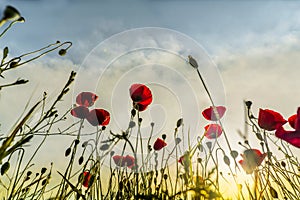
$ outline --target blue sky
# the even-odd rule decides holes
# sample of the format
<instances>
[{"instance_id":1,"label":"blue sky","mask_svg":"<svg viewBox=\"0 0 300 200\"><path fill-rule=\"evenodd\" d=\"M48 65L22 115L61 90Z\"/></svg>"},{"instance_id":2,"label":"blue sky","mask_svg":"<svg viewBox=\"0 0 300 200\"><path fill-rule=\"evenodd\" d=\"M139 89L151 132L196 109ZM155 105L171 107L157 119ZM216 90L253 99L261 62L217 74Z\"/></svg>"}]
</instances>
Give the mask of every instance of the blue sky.
<instances>
[{"instance_id":1,"label":"blue sky","mask_svg":"<svg viewBox=\"0 0 300 200\"><path fill-rule=\"evenodd\" d=\"M300 6L297 1L216 1L196 1L192 0L184 1L173 0L158 1L154 0L108 1L99 1L93 0L85 1L55 0L50 2L44 0L20 1L16 0L14 1L4 1L3 5L8 4L12 4L19 8L27 20L26 25L18 27L19 30L10 36L14 38L14 43L26 48L38 46L51 40L64 39L72 40L76 44L74 50L77 53L83 48L89 50L94 47L95 41L99 42L109 37L113 34L132 28L148 27L155 26L173 29L189 35L203 45L206 50L213 56L217 56L226 50L231 52L238 53L259 46L266 46L282 42L286 36L292 34L299 35L299 15L298 11ZM78 58L77 54L73 58Z\"/></svg>"},{"instance_id":2,"label":"blue sky","mask_svg":"<svg viewBox=\"0 0 300 200\"><path fill-rule=\"evenodd\" d=\"M31 79L30 84L16 94L17 89L12 89L10 93L3 91L1 98L3 102L10 101L17 105L5 112L5 118L0 118L2 124L2 130L8 129L17 115L33 92L32 88L36 88L34 93L38 96L39 92L45 90L55 93L63 82L69 70L81 70L83 79L88 81L92 76L93 69L89 72L82 70L80 66L91 53L94 48L104 40L109 38L115 34L134 28L153 27L167 28L182 33L196 41L206 51L218 68L223 86L227 109L225 126L233 139L237 138L236 129L243 129L243 109L242 100L247 99L254 100L254 114L258 114L258 107L274 109L282 113L286 118L295 113L300 103L299 77L300 49L300 1L282 1L276 0L256 1L218 0L214 1L178 0L125 0L121 1L113 0L88 0L84 1L76 0L5 0L0 2L0 10L4 9L5 5L9 4L17 7L27 21L23 24L17 24L0 42L0 46L9 45L12 55L17 55L22 52L33 50L56 40L71 40L74 45L66 56L62 58L52 54L12 75L8 75L7 80L16 76ZM9 108L0 103L0 109L5 111ZM66 106L71 104L73 96L65 102ZM38 74L47 74L47 76L36 76ZM174 42L174 49L178 48ZM259 147L259 143L253 146Z\"/></svg>"}]
</instances>

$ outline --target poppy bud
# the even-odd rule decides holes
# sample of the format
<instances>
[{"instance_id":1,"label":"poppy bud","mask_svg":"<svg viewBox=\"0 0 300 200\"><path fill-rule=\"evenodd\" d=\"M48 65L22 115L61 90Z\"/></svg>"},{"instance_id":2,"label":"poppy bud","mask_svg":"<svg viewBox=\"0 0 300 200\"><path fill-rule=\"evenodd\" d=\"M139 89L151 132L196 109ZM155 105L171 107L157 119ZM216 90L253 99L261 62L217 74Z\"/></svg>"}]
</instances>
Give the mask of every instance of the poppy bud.
<instances>
[{"instance_id":1,"label":"poppy bud","mask_svg":"<svg viewBox=\"0 0 300 200\"><path fill-rule=\"evenodd\" d=\"M212 143L210 142L206 142L206 144L210 151L211 151L212 145Z\"/></svg>"},{"instance_id":2,"label":"poppy bud","mask_svg":"<svg viewBox=\"0 0 300 200\"><path fill-rule=\"evenodd\" d=\"M272 187L270 187L270 192L272 197L277 199L278 198L278 194L276 190Z\"/></svg>"},{"instance_id":3,"label":"poppy bud","mask_svg":"<svg viewBox=\"0 0 300 200\"><path fill-rule=\"evenodd\" d=\"M141 118L138 119L139 123L141 123L143 119Z\"/></svg>"},{"instance_id":4,"label":"poppy bud","mask_svg":"<svg viewBox=\"0 0 300 200\"><path fill-rule=\"evenodd\" d=\"M154 122L151 122L150 126L151 125L152 128L154 126Z\"/></svg>"},{"instance_id":5,"label":"poppy bud","mask_svg":"<svg viewBox=\"0 0 300 200\"><path fill-rule=\"evenodd\" d=\"M252 103L251 101L245 101L245 104L248 110L249 108L250 110Z\"/></svg>"},{"instance_id":6,"label":"poppy bud","mask_svg":"<svg viewBox=\"0 0 300 200\"><path fill-rule=\"evenodd\" d=\"M285 169L286 165L286 164L283 160L281 163L282 167L284 167Z\"/></svg>"},{"instance_id":7,"label":"poppy bud","mask_svg":"<svg viewBox=\"0 0 300 200\"><path fill-rule=\"evenodd\" d=\"M47 179L45 179L43 180L41 185L43 186L47 183Z\"/></svg>"},{"instance_id":8,"label":"poppy bud","mask_svg":"<svg viewBox=\"0 0 300 200\"><path fill-rule=\"evenodd\" d=\"M75 146L77 146L80 142L77 138L75 141L74 139Z\"/></svg>"},{"instance_id":9,"label":"poppy bud","mask_svg":"<svg viewBox=\"0 0 300 200\"><path fill-rule=\"evenodd\" d=\"M64 56L67 52L67 50L65 49L60 49L58 53L60 56Z\"/></svg>"},{"instance_id":10,"label":"poppy bud","mask_svg":"<svg viewBox=\"0 0 300 200\"><path fill-rule=\"evenodd\" d=\"M134 117L136 114L136 110L134 109L132 109L131 112L132 117Z\"/></svg>"},{"instance_id":11,"label":"poppy bud","mask_svg":"<svg viewBox=\"0 0 300 200\"><path fill-rule=\"evenodd\" d=\"M45 173L47 169L44 167L41 169L41 174L44 174Z\"/></svg>"},{"instance_id":12,"label":"poppy bud","mask_svg":"<svg viewBox=\"0 0 300 200\"><path fill-rule=\"evenodd\" d=\"M110 156L113 156L115 152L113 151L111 151L110 154Z\"/></svg>"},{"instance_id":13,"label":"poppy bud","mask_svg":"<svg viewBox=\"0 0 300 200\"><path fill-rule=\"evenodd\" d=\"M85 148L87 146L88 142L89 141L86 141L82 143L82 148Z\"/></svg>"},{"instance_id":14,"label":"poppy bud","mask_svg":"<svg viewBox=\"0 0 300 200\"><path fill-rule=\"evenodd\" d=\"M11 67L9 68L15 68L18 64L18 62L12 61L9 66Z\"/></svg>"},{"instance_id":15,"label":"poppy bud","mask_svg":"<svg viewBox=\"0 0 300 200\"><path fill-rule=\"evenodd\" d=\"M27 174L28 178L32 173L31 171L28 171Z\"/></svg>"},{"instance_id":16,"label":"poppy bud","mask_svg":"<svg viewBox=\"0 0 300 200\"><path fill-rule=\"evenodd\" d=\"M106 128L106 126L102 126L101 130L102 128L103 132Z\"/></svg>"},{"instance_id":17,"label":"poppy bud","mask_svg":"<svg viewBox=\"0 0 300 200\"><path fill-rule=\"evenodd\" d=\"M198 68L198 64L196 60L190 55L188 55L188 61L191 66L196 69Z\"/></svg>"},{"instance_id":18,"label":"poppy bud","mask_svg":"<svg viewBox=\"0 0 300 200\"><path fill-rule=\"evenodd\" d=\"M168 175L166 174L164 174L163 178L166 180L168 177Z\"/></svg>"},{"instance_id":19,"label":"poppy bud","mask_svg":"<svg viewBox=\"0 0 300 200\"><path fill-rule=\"evenodd\" d=\"M100 150L104 151L109 149L110 145L108 144L104 144L100 146Z\"/></svg>"},{"instance_id":20,"label":"poppy bud","mask_svg":"<svg viewBox=\"0 0 300 200\"><path fill-rule=\"evenodd\" d=\"M82 164L84 160L84 159L82 155L79 159L78 163L79 163L80 166Z\"/></svg>"},{"instance_id":21,"label":"poppy bud","mask_svg":"<svg viewBox=\"0 0 300 200\"><path fill-rule=\"evenodd\" d=\"M67 157L71 152L71 148L69 147L65 152L65 157Z\"/></svg>"},{"instance_id":22,"label":"poppy bud","mask_svg":"<svg viewBox=\"0 0 300 200\"><path fill-rule=\"evenodd\" d=\"M230 160L228 156L224 155L224 159L223 157L224 162L226 165L230 165Z\"/></svg>"},{"instance_id":23,"label":"poppy bud","mask_svg":"<svg viewBox=\"0 0 300 200\"><path fill-rule=\"evenodd\" d=\"M181 141L181 139L180 138L176 138L175 140L175 144L178 145Z\"/></svg>"},{"instance_id":24,"label":"poppy bud","mask_svg":"<svg viewBox=\"0 0 300 200\"><path fill-rule=\"evenodd\" d=\"M166 138L166 134L163 134L162 137L163 140L167 139Z\"/></svg>"},{"instance_id":25,"label":"poppy bud","mask_svg":"<svg viewBox=\"0 0 300 200\"><path fill-rule=\"evenodd\" d=\"M130 121L129 126L129 128L132 128L136 125L134 121Z\"/></svg>"},{"instance_id":26,"label":"poppy bud","mask_svg":"<svg viewBox=\"0 0 300 200\"><path fill-rule=\"evenodd\" d=\"M3 175L8 171L10 167L10 163L8 162L6 162L2 165L1 170L1 175Z\"/></svg>"},{"instance_id":27,"label":"poppy bud","mask_svg":"<svg viewBox=\"0 0 300 200\"><path fill-rule=\"evenodd\" d=\"M230 153L231 157L235 159L236 157L237 159L238 153L238 152L234 150L233 149Z\"/></svg>"},{"instance_id":28,"label":"poppy bud","mask_svg":"<svg viewBox=\"0 0 300 200\"><path fill-rule=\"evenodd\" d=\"M178 129L182 124L183 122L183 118L180 118L177 122L177 124L176 125Z\"/></svg>"}]
</instances>

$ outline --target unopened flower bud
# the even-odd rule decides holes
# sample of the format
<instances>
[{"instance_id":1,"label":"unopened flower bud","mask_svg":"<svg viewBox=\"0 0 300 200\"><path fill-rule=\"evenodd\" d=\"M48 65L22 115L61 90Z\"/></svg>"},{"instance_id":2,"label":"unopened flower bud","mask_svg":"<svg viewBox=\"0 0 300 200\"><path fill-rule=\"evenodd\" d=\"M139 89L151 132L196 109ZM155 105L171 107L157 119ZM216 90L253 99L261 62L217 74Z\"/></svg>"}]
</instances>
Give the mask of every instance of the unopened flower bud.
<instances>
[{"instance_id":1,"label":"unopened flower bud","mask_svg":"<svg viewBox=\"0 0 300 200\"><path fill-rule=\"evenodd\" d=\"M60 49L58 53L60 56L64 56L67 52L67 50L65 49Z\"/></svg>"}]
</instances>

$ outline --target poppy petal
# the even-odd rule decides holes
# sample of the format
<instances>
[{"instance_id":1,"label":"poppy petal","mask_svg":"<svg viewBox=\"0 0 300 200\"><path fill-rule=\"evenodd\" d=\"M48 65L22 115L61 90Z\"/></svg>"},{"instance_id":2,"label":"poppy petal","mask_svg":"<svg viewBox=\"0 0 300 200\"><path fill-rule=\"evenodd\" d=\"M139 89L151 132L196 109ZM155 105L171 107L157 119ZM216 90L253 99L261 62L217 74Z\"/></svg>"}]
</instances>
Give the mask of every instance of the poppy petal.
<instances>
[{"instance_id":1,"label":"poppy petal","mask_svg":"<svg viewBox=\"0 0 300 200\"><path fill-rule=\"evenodd\" d=\"M212 121L217 121L222 118L226 110L227 109L223 106L214 106L216 107L211 106L210 107L204 110L203 110L202 114L205 119Z\"/></svg>"},{"instance_id":2,"label":"poppy petal","mask_svg":"<svg viewBox=\"0 0 300 200\"><path fill-rule=\"evenodd\" d=\"M300 130L291 131L287 131L282 127L280 127L276 130L275 135L275 136L281 139L298 148L300 148Z\"/></svg>"},{"instance_id":3,"label":"poppy petal","mask_svg":"<svg viewBox=\"0 0 300 200\"><path fill-rule=\"evenodd\" d=\"M159 151L160 150L168 144L163 140L159 138L158 137L153 146L154 150Z\"/></svg>"},{"instance_id":4,"label":"poppy petal","mask_svg":"<svg viewBox=\"0 0 300 200\"><path fill-rule=\"evenodd\" d=\"M207 125L204 127L205 131L205 137L207 137L209 139L214 139L219 137L222 133L222 127L220 125L216 124L210 124L208 125Z\"/></svg>"},{"instance_id":5,"label":"poppy petal","mask_svg":"<svg viewBox=\"0 0 300 200\"><path fill-rule=\"evenodd\" d=\"M97 125L105 126L109 124L110 120L110 116L109 112L103 109L94 109L90 111L87 117L88 122L93 126L99 126Z\"/></svg>"},{"instance_id":6,"label":"poppy petal","mask_svg":"<svg viewBox=\"0 0 300 200\"><path fill-rule=\"evenodd\" d=\"M91 176L89 172L88 171L84 171L86 172L83 172L83 181L82 185L87 188L89 185L90 180Z\"/></svg>"},{"instance_id":7,"label":"poppy petal","mask_svg":"<svg viewBox=\"0 0 300 200\"><path fill-rule=\"evenodd\" d=\"M261 128L270 131L272 131L283 125L287 122L282 116L281 114L272 110L266 109L260 109L259 111L258 124Z\"/></svg>"},{"instance_id":8,"label":"poppy petal","mask_svg":"<svg viewBox=\"0 0 300 200\"><path fill-rule=\"evenodd\" d=\"M125 163L123 157L124 156L116 155L112 157L114 158L113 159L116 165L120 167L126 166L125 165Z\"/></svg>"},{"instance_id":9,"label":"poppy petal","mask_svg":"<svg viewBox=\"0 0 300 200\"><path fill-rule=\"evenodd\" d=\"M126 155L128 156L124 157L124 162L125 160L126 165L128 168L132 168L135 164L135 158L132 156Z\"/></svg>"},{"instance_id":10,"label":"poppy petal","mask_svg":"<svg viewBox=\"0 0 300 200\"><path fill-rule=\"evenodd\" d=\"M295 129L295 123L297 118L297 114L295 114L291 116L288 118L288 121L291 127Z\"/></svg>"},{"instance_id":11,"label":"poppy petal","mask_svg":"<svg viewBox=\"0 0 300 200\"><path fill-rule=\"evenodd\" d=\"M99 97L95 94L91 92L81 92L81 93L77 95L76 99L76 103L81 106L89 107L93 105L94 105L95 102L98 98Z\"/></svg>"},{"instance_id":12,"label":"poppy petal","mask_svg":"<svg viewBox=\"0 0 300 200\"><path fill-rule=\"evenodd\" d=\"M300 130L300 106L297 111L297 118L295 122L295 128L296 130Z\"/></svg>"},{"instance_id":13,"label":"poppy petal","mask_svg":"<svg viewBox=\"0 0 300 200\"><path fill-rule=\"evenodd\" d=\"M78 106L74 108L70 111L72 116L82 119L84 119L88 116L89 112L88 108L87 108L83 106Z\"/></svg>"}]
</instances>

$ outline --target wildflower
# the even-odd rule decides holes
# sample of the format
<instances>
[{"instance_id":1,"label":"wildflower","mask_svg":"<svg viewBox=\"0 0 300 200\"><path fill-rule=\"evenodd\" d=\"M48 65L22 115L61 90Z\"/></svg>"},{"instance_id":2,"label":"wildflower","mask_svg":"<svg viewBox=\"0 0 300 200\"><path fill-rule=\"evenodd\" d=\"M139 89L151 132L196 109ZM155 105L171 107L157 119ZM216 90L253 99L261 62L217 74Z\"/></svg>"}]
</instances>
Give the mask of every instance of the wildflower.
<instances>
[{"instance_id":1,"label":"wildflower","mask_svg":"<svg viewBox=\"0 0 300 200\"><path fill-rule=\"evenodd\" d=\"M258 166L260 166L265 157L266 157L267 153L262 153L257 149L248 149L244 151L244 154L241 154L241 155L243 159L244 160L240 160L239 162L244 170L245 170L247 174L251 174Z\"/></svg>"},{"instance_id":2,"label":"wildflower","mask_svg":"<svg viewBox=\"0 0 300 200\"><path fill-rule=\"evenodd\" d=\"M94 105L95 101L99 98L98 97L96 94L89 92L81 92L81 93L77 95L76 99L76 103L80 106L89 107L93 105Z\"/></svg>"},{"instance_id":3,"label":"wildflower","mask_svg":"<svg viewBox=\"0 0 300 200\"><path fill-rule=\"evenodd\" d=\"M214 139L219 137L222 133L222 129L220 125L216 124L210 124L208 125L207 125L204 127L205 131L205 137L207 137L209 139Z\"/></svg>"},{"instance_id":4,"label":"wildflower","mask_svg":"<svg viewBox=\"0 0 300 200\"><path fill-rule=\"evenodd\" d=\"M131 169L135 164L135 158L131 156L127 155L127 156L114 155L116 156L113 156L113 159L116 165L120 167L124 167L126 166Z\"/></svg>"},{"instance_id":5,"label":"wildflower","mask_svg":"<svg viewBox=\"0 0 300 200\"><path fill-rule=\"evenodd\" d=\"M205 109L202 113L203 117L208 120L213 121L217 121L222 118L226 110L227 109L223 106L214 106L216 107L210 106L209 108Z\"/></svg>"},{"instance_id":6,"label":"wildflower","mask_svg":"<svg viewBox=\"0 0 300 200\"><path fill-rule=\"evenodd\" d=\"M198 64L196 60L190 55L188 55L188 61L191 66L196 69L198 68Z\"/></svg>"},{"instance_id":7,"label":"wildflower","mask_svg":"<svg viewBox=\"0 0 300 200\"><path fill-rule=\"evenodd\" d=\"M154 150L158 151L165 147L167 144L165 141L159 138L158 137L153 146Z\"/></svg>"},{"instance_id":8,"label":"wildflower","mask_svg":"<svg viewBox=\"0 0 300 200\"><path fill-rule=\"evenodd\" d=\"M184 162L184 158L185 156L184 155L182 156L178 159L178 161L181 165L185 165L183 164Z\"/></svg>"},{"instance_id":9,"label":"wildflower","mask_svg":"<svg viewBox=\"0 0 300 200\"><path fill-rule=\"evenodd\" d=\"M279 127L283 125L287 122L282 116L281 114L272 110L266 109L260 109L259 112L258 121L258 125L263 129L270 131L276 130Z\"/></svg>"},{"instance_id":10,"label":"wildflower","mask_svg":"<svg viewBox=\"0 0 300 200\"><path fill-rule=\"evenodd\" d=\"M287 142L296 147L300 148L300 106L297 111L297 114L292 116L288 118L290 126L296 130L291 131L287 131L281 126L278 128L277 129L275 133L275 136Z\"/></svg>"},{"instance_id":11,"label":"wildflower","mask_svg":"<svg viewBox=\"0 0 300 200\"><path fill-rule=\"evenodd\" d=\"M83 106L78 106L76 107L71 110L71 115L78 118L83 119L84 119L88 116L89 112L88 108L87 108Z\"/></svg>"},{"instance_id":12,"label":"wildflower","mask_svg":"<svg viewBox=\"0 0 300 200\"><path fill-rule=\"evenodd\" d=\"M191 162L191 160L189 152L188 151L184 153L185 154L181 156L178 161L182 166L186 167L190 166Z\"/></svg>"},{"instance_id":13,"label":"wildflower","mask_svg":"<svg viewBox=\"0 0 300 200\"><path fill-rule=\"evenodd\" d=\"M92 109L87 116L87 119L90 124L94 126L98 126L99 125L104 126L109 124L110 120L110 113L107 111L103 109Z\"/></svg>"},{"instance_id":14,"label":"wildflower","mask_svg":"<svg viewBox=\"0 0 300 200\"><path fill-rule=\"evenodd\" d=\"M129 90L132 101L133 101L134 107L135 108L140 111L144 111L147 107L147 106L151 104L152 100L152 94L150 89L146 86L142 84L132 84Z\"/></svg>"},{"instance_id":15,"label":"wildflower","mask_svg":"<svg viewBox=\"0 0 300 200\"><path fill-rule=\"evenodd\" d=\"M90 177L91 179L91 175L88 171L84 171L86 172L83 172L83 181L82 185L87 188L88 186L89 188Z\"/></svg>"}]
</instances>

